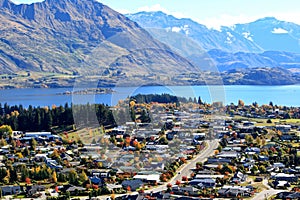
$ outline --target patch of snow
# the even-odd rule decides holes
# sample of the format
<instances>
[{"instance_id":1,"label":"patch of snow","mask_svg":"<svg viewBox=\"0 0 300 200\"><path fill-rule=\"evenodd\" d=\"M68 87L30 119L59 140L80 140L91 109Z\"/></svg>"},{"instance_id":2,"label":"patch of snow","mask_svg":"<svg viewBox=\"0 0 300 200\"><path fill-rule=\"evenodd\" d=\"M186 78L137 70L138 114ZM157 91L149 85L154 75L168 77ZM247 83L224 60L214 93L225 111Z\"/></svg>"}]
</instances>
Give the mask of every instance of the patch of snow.
<instances>
[{"instance_id":1,"label":"patch of snow","mask_svg":"<svg viewBox=\"0 0 300 200\"><path fill-rule=\"evenodd\" d=\"M233 38L233 35L229 32L227 32L228 37Z\"/></svg>"},{"instance_id":2,"label":"patch of snow","mask_svg":"<svg viewBox=\"0 0 300 200\"><path fill-rule=\"evenodd\" d=\"M169 31L179 33L179 32L183 32L187 35L189 35L190 31L189 26L187 25L183 25L185 26L177 27L169 27L165 28L165 29L168 33Z\"/></svg>"},{"instance_id":3,"label":"patch of snow","mask_svg":"<svg viewBox=\"0 0 300 200\"><path fill-rule=\"evenodd\" d=\"M251 36L251 33L249 32L243 32L242 34L244 37L245 38L253 42L253 40Z\"/></svg>"},{"instance_id":4,"label":"patch of snow","mask_svg":"<svg viewBox=\"0 0 300 200\"><path fill-rule=\"evenodd\" d=\"M177 32L177 33L181 31L183 29L180 27L172 27L171 31L172 29L172 32Z\"/></svg>"},{"instance_id":5,"label":"patch of snow","mask_svg":"<svg viewBox=\"0 0 300 200\"><path fill-rule=\"evenodd\" d=\"M189 35L190 31L189 33L189 26L188 25L184 25L183 28L184 31L186 35Z\"/></svg>"},{"instance_id":6,"label":"patch of snow","mask_svg":"<svg viewBox=\"0 0 300 200\"><path fill-rule=\"evenodd\" d=\"M230 38L228 37L227 36L225 43L231 44L232 42Z\"/></svg>"},{"instance_id":7,"label":"patch of snow","mask_svg":"<svg viewBox=\"0 0 300 200\"><path fill-rule=\"evenodd\" d=\"M276 34L285 34L290 32L282 28L274 28L271 32L271 33Z\"/></svg>"},{"instance_id":8,"label":"patch of snow","mask_svg":"<svg viewBox=\"0 0 300 200\"><path fill-rule=\"evenodd\" d=\"M233 33L227 32L226 31L227 36L225 42L225 43L229 44L233 44L232 43L235 39L233 35L231 34Z\"/></svg>"}]
</instances>

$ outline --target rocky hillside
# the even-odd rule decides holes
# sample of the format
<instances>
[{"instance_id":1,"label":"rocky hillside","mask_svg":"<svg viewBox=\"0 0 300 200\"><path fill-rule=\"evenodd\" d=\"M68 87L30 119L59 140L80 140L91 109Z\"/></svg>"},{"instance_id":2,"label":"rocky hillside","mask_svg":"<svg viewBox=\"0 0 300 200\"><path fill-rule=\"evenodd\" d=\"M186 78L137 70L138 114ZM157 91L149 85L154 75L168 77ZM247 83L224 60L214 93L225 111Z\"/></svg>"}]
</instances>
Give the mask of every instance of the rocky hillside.
<instances>
[{"instance_id":1,"label":"rocky hillside","mask_svg":"<svg viewBox=\"0 0 300 200\"><path fill-rule=\"evenodd\" d=\"M150 73L154 74L165 75L171 68L175 74L184 71L194 70L194 66L187 60L170 50L168 46L156 40L136 23L124 16L104 5L94 0L45 0L44 2L27 5L25 4L16 5L8 0L0 0L0 70L2 74L13 74L22 71L50 73L58 73L72 75L100 75L129 77L138 74L142 76Z\"/></svg>"}]
</instances>

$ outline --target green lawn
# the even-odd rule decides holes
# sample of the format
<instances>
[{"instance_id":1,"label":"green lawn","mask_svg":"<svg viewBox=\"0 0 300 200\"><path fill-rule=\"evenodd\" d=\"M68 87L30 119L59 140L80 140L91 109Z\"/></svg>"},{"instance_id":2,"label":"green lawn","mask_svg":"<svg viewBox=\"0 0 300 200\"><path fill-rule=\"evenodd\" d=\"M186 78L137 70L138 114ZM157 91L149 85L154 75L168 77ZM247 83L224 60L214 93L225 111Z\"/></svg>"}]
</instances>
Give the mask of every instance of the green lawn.
<instances>
[{"instance_id":1,"label":"green lawn","mask_svg":"<svg viewBox=\"0 0 300 200\"><path fill-rule=\"evenodd\" d=\"M90 143L94 138L97 142L103 135L104 134L100 131L99 130L98 126L97 128L93 128L87 129L89 128L82 129L69 133L68 134L68 139L74 139L74 140L78 141L79 139L84 143ZM67 139L63 134L63 138Z\"/></svg>"},{"instance_id":2,"label":"green lawn","mask_svg":"<svg viewBox=\"0 0 300 200\"><path fill-rule=\"evenodd\" d=\"M267 123L267 121L268 119L249 118L244 117L240 116L234 116L233 119L236 120L243 120L252 121L257 123L256 126L273 126L277 124L300 124L300 119L271 119L272 123Z\"/></svg>"}]
</instances>

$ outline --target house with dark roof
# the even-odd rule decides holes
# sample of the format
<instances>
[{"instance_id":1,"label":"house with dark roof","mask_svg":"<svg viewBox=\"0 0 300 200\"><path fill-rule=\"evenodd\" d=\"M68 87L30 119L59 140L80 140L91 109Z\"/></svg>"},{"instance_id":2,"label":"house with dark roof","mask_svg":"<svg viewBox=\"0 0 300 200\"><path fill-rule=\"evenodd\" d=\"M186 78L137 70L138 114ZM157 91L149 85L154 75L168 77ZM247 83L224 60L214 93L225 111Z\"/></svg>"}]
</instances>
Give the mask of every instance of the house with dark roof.
<instances>
[{"instance_id":1,"label":"house with dark roof","mask_svg":"<svg viewBox=\"0 0 300 200\"><path fill-rule=\"evenodd\" d=\"M211 178L206 178L204 179L194 179L189 182L189 185L196 186L194 187L201 188L211 188L215 186L216 184L216 180L215 180Z\"/></svg>"},{"instance_id":2,"label":"house with dark roof","mask_svg":"<svg viewBox=\"0 0 300 200\"><path fill-rule=\"evenodd\" d=\"M26 196L30 197L37 193L37 192L44 191L45 191L45 186L39 185L34 185L30 186L26 186Z\"/></svg>"},{"instance_id":3,"label":"house with dark roof","mask_svg":"<svg viewBox=\"0 0 300 200\"><path fill-rule=\"evenodd\" d=\"M247 175L246 175L241 172L236 172L232 178L231 181L231 183L241 183L246 181L247 177Z\"/></svg>"},{"instance_id":4,"label":"house with dark roof","mask_svg":"<svg viewBox=\"0 0 300 200\"><path fill-rule=\"evenodd\" d=\"M195 196L193 195L198 195L199 188L198 190L197 188L190 186L183 187L177 186L173 186L172 188L172 192L174 192L176 194L183 194L188 193L188 195Z\"/></svg>"},{"instance_id":5,"label":"house with dark roof","mask_svg":"<svg viewBox=\"0 0 300 200\"><path fill-rule=\"evenodd\" d=\"M219 197L232 198L234 198L240 196L240 197L251 196L251 192L243 190L236 188L222 188L218 190L218 193Z\"/></svg>"},{"instance_id":6,"label":"house with dark roof","mask_svg":"<svg viewBox=\"0 0 300 200\"><path fill-rule=\"evenodd\" d=\"M292 174L291 174L277 173L279 174L271 175L271 179L274 179L276 181L286 181L292 183L294 183L298 181L298 177Z\"/></svg>"},{"instance_id":7,"label":"house with dark roof","mask_svg":"<svg viewBox=\"0 0 300 200\"><path fill-rule=\"evenodd\" d=\"M100 186L103 186L105 183L103 179L96 176L92 176L94 177L89 177L90 180L92 184Z\"/></svg>"},{"instance_id":8,"label":"house with dark roof","mask_svg":"<svg viewBox=\"0 0 300 200\"><path fill-rule=\"evenodd\" d=\"M135 191L143 185L145 183L141 180L137 179L133 180L125 180L122 182L122 186L126 191L128 187L129 186L131 190L131 191Z\"/></svg>"},{"instance_id":9,"label":"house with dark roof","mask_svg":"<svg viewBox=\"0 0 300 200\"><path fill-rule=\"evenodd\" d=\"M299 200L300 198L300 192L294 192L296 193L292 193L286 196L286 199L291 199L289 200L295 199Z\"/></svg>"},{"instance_id":10,"label":"house with dark roof","mask_svg":"<svg viewBox=\"0 0 300 200\"><path fill-rule=\"evenodd\" d=\"M85 191L87 189L85 188L76 186L72 186L70 187L65 191L68 192L72 195L76 195L76 196L81 193Z\"/></svg>"},{"instance_id":11,"label":"house with dark roof","mask_svg":"<svg viewBox=\"0 0 300 200\"><path fill-rule=\"evenodd\" d=\"M274 188L279 189L285 189L291 186L288 181L280 181L276 180L272 182Z\"/></svg>"},{"instance_id":12,"label":"house with dark roof","mask_svg":"<svg viewBox=\"0 0 300 200\"><path fill-rule=\"evenodd\" d=\"M3 197L4 196L9 195L13 195L21 193L23 190L23 188L19 186L1 186L0 188L2 192Z\"/></svg>"},{"instance_id":13,"label":"house with dark roof","mask_svg":"<svg viewBox=\"0 0 300 200\"><path fill-rule=\"evenodd\" d=\"M293 193L295 192L281 192L276 195L276 199L281 199L285 200L290 199L288 200L294 199L298 199L296 200L300 199L300 197L297 195L300 195L300 194L299 192Z\"/></svg>"},{"instance_id":14,"label":"house with dark roof","mask_svg":"<svg viewBox=\"0 0 300 200\"><path fill-rule=\"evenodd\" d=\"M208 164L221 164L230 163L231 161L231 159L225 158L208 158L206 162Z\"/></svg>"}]
</instances>

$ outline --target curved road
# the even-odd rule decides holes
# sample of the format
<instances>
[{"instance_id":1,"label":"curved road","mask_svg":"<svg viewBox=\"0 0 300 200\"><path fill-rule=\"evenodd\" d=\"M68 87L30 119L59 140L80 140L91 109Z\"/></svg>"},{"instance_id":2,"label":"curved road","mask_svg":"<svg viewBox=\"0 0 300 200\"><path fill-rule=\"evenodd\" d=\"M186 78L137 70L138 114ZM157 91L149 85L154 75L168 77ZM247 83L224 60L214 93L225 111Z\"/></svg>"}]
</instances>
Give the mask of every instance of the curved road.
<instances>
[{"instance_id":1,"label":"curved road","mask_svg":"<svg viewBox=\"0 0 300 200\"><path fill-rule=\"evenodd\" d=\"M188 160L188 162L180 167L177 174L171 179L167 182L162 185L159 186L146 191L147 193L152 192L157 192L168 189L167 188L167 184L171 183L173 186L176 182L176 180L181 180L182 178L182 176L187 176L188 178L191 173L190 169L196 168L195 167L196 163L199 162L203 162L209 157L214 154L214 150L218 147L218 143L219 144L217 139L214 140L208 140L206 141L207 145L204 150L203 150L195 157L191 160ZM107 196L99 196L98 198L105 200L111 196L105 195ZM129 194L121 194L119 195L115 195L115 197L125 196ZM131 195L138 194L137 192L132 192Z\"/></svg>"}]
</instances>

